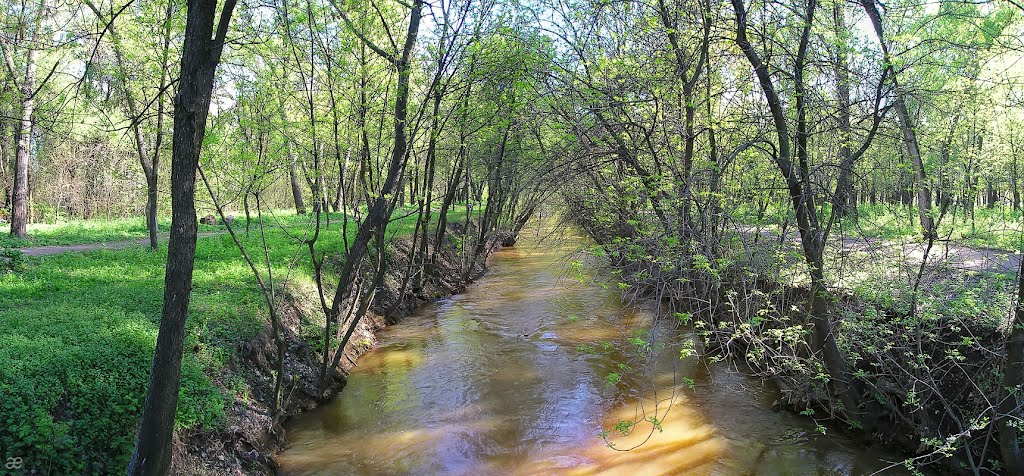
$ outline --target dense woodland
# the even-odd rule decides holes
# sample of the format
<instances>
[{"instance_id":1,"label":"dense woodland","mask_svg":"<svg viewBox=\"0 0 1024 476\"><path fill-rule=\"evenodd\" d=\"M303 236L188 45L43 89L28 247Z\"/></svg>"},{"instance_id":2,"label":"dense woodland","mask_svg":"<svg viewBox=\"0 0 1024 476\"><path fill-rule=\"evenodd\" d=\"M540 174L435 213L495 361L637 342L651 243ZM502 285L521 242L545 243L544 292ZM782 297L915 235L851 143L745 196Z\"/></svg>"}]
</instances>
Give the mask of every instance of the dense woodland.
<instances>
[{"instance_id":1,"label":"dense woodland","mask_svg":"<svg viewBox=\"0 0 1024 476\"><path fill-rule=\"evenodd\" d=\"M293 383L285 366L281 275L303 274L312 288L322 392L393 261L384 257L397 232L406 235L400 294L419 294L426 281L438 279L443 242L456 242L464 280L498 241L509 245L538 209L551 210L594 240L587 250L627 298L660 301L664 317L701 336L691 353L709 360L731 359L783 389L787 408L907 452L906 468L969 474L1024 474L1024 313L1019 254L1024 237L1024 4L1006 1L746 0L485 1L455 0L222 0L17 0L0 7L0 178L4 226L0 318L15 330L0 335L0 448L36 459L38 471L165 474L171 466L172 432L217 425L217 418L182 412L196 405L191 383L208 385L211 364L189 348L212 340L194 325L203 257L202 233L230 232L227 252L240 268L258 326L272 328L277 355L270 399L276 425ZM23 258L18 248L147 237L157 259L159 292L138 311L152 330L138 352L146 368L129 380L124 413L94 429L76 406L97 397L76 393L72 377L53 384L57 395L36 406L30 377L48 366L29 331L27 291L50 262ZM111 427L126 434L115 442L100 440Z\"/></svg>"}]
</instances>

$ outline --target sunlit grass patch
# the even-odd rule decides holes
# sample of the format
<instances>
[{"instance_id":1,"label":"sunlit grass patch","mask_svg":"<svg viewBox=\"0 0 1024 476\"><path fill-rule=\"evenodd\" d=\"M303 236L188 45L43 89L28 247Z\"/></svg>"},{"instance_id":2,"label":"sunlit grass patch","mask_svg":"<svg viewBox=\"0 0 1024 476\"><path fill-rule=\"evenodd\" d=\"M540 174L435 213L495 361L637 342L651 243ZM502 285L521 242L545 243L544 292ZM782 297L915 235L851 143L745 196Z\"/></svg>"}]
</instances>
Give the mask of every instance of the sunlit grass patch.
<instances>
[{"instance_id":1,"label":"sunlit grass patch","mask_svg":"<svg viewBox=\"0 0 1024 476\"><path fill-rule=\"evenodd\" d=\"M26 258L24 271L0 274L0 447L8 454L16 454L55 474L89 474L119 472L127 465L146 389L162 305L166 245L164 241L156 253L141 246L118 250L98 250ZM266 303L249 268L231 237L226 234L198 238L193 287L185 339L180 397L176 422L178 428L203 428L218 425L232 399L250 399L251 391L238 376L226 371L240 343L255 338L267 323ZM279 213L264 215L267 251L278 287L287 277L289 289L299 289L315 302L307 247L300 241L310 236L312 217ZM124 230L139 226L139 238L146 237L142 219L94 224L56 226L46 229L36 227L35 244L69 243L103 238L122 239ZM332 213L330 226L323 222L316 252L339 256L344 250L342 215ZM234 229L259 267L263 267L263 238L255 214L246 235L244 216L236 219ZM416 215L404 208L397 210L387 236L409 235L416 227ZM350 219L346 233L350 243L354 237L357 223ZM460 220L465 211L452 211L449 220ZM309 337L317 337L318 333L310 323ZM204 227L208 230L227 230L223 227Z\"/></svg>"},{"instance_id":2,"label":"sunlit grass patch","mask_svg":"<svg viewBox=\"0 0 1024 476\"><path fill-rule=\"evenodd\" d=\"M28 238L18 239L10 236L10 224L0 225L0 248L7 247L21 248L38 246L69 245L92 243L105 243L149 238L144 217L133 217L131 218L61 221L57 223L34 223L27 226ZM161 233L165 233L169 230L170 222L169 216L158 219L158 227ZM199 232L210 232L224 230L223 226L215 225L211 226L199 224Z\"/></svg>"}]
</instances>

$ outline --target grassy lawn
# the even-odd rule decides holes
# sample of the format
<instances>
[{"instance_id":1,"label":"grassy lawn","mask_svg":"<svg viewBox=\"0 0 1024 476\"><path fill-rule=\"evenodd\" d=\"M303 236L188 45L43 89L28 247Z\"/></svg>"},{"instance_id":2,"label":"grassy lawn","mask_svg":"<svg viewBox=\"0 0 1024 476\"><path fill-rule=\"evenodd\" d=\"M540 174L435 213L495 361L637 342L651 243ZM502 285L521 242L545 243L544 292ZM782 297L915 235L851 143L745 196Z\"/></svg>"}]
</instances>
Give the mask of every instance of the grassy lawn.
<instances>
[{"instance_id":1,"label":"grassy lawn","mask_svg":"<svg viewBox=\"0 0 1024 476\"><path fill-rule=\"evenodd\" d=\"M100 243L148 238L144 217L103 220L80 220L64 221L56 224L38 223L28 225L28 239L18 239L10 236L10 224L0 225L0 248L18 248L54 245L70 245L90 243ZM170 217L164 217L158 220L158 227L162 234L169 231ZM224 230L224 226L210 226L199 224L199 232Z\"/></svg>"},{"instance_id":2,"label":"grassy lawn","mask_svg":"<svg viewBox=\"0 0 1024 476\"><path fill-rule=\"evenodd\" d=\"M940 237L955 243L977 248L986 248L1013 251L1021 251L1021 239L1024 222L1020 212L1004 206L989 209L982 206L977 206L973 217L964 217L962 210L958 209L956 214L948 213L939 223L938 229ZM899 205L859 204L857 216L843 219L841 225L832 231L848 237L880 238L897 242L913 242L922 240L917 221L917 209ZM792 217L792 211L788 206L774 203L769 205L760 217L758 211L748 206L737 207L732 213L740 222L752 226L759 226L764 230L778 231L787 216ZM822 216L827 218L829 211L826 202ZM795 230L795 223L789 218L789 230Z\"/></svg>"},{"instance_id":3,"label":"grassy lawn","mask_svg":"<svg viewBox=\"0 0 1024 476\"><path fill-rule=\"evenodd\" d=\"M939 236L957 243L973 247L1017 251L1021 249L1022 218L1021 213L1009 207L997 207L990 209L980 206L975 209L974 217L964 217L962 210L955 214L947 213L938 226ZM891 239L919 239L921 233L917 224L917 209L913 208L876 205L860 205L857 221L846 220L844 224L849 233Z\"/></svg>"},{"instance_id":4,"label":"grassy lawn","mask_svg":"<svg viewBox=\"0 0 1024 476\"><path fill-rule=\"evenodd\" d=\"M140 246L116 251L98 251L27 258L25 270L0 275L0 455L21 457L30 465L53 474L68 474L122 472L130 457L134 433L145 392L161 308L166 247L153 253ZM198 239L190 317L188 322L177 425L182 428L217 426L239 387L224 370L239 343L255 337L268 315L251 273L228 234ZM270 258L277 279L288 275L292 281L311 281L304 247L295 240L309 231L308 218L279 214L267 229ZM121 233L131 229L127 221L107 225L67 224L76 240L101 236L120 239L137 237ZM338 252L343 248L340 220L320 232L319 250ZM392 223L388 234L411 234L416 218L414 213ZM260 256L263 248L256 227L245 242L252 255ZM299 261L289 274L288 269L298 252ZM235 225L244 238L244 220ZM59 227L53 228L52 237L64 234ZM397 210L394 217L404 216L407 211ZM349 227L349 240L354 236L354 226Z\"/></svg>"}]
</instances>

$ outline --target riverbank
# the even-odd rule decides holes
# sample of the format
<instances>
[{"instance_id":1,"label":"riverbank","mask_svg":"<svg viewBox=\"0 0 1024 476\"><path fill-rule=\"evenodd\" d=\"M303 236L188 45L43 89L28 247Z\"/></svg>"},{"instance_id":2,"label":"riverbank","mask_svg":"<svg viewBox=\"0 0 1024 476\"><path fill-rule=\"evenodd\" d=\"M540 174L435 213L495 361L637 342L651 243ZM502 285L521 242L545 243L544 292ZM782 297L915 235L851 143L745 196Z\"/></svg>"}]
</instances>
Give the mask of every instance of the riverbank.
<instances>
[{"instance_id":1,"label":"riverbank","mask_svg":"<svg viewBox=\"0 0 1024 476\"><path fill-rule=\"evenodd\" d=\"M101 474L122 472L130 457L156 338L161 306L166 248L155 252L136 246L123 249L65 253L20 259L16 269L0 271L0 456L21 459L25 471L41 474ZM229 468L262 467L259 458L243 443L241 453L224 444L245 437L262 445L254 426L269 419L265 404L272 358L268 359L268 310L251 273L230 237L223 235L198 238L196 264L184 352L176 427L176 461L200 461L205 453L211 460L194 466L220 475ZM268 218L266 232L268 259L283 299L282 318L290 323L289 351L297 362L316 358L311 354L324 330L303 316L315 314L316 294L308 259L302 260L304 246L295 241L309 231L309 217L285 214ZM322 228L316 247L318 254L344 249L346 239L338 215L331 214L331 224ZM402 256L396 250L415 229L416 216L405 213L390 223L387 240L391 256ZM458 280L445 275L437 290L420 291L417 301L458 291ZM246 234L244 221L235 226L246 248L264 250L259 232ZM358 350L368 345L365 329L349 346ZM297 386L289 404L299 408L303 393ZM385 324L380 317L367 317L368 329ZM384 291L377 296L381 303L397 301ZM449 221L462 224L466 218L453 211ZM448 237L450 251L458 237ZM384 287L395 288L390 276ZM461 228L450 226L450 230L461 234Z\"/></svg>"},{"instance_id":2,"label":"riverbank","mask_svg":"<svg viewBox=\"0 0 1024 476\"><path fill-rule=\"evenodd\" d=\"M176 433L172 472L179 474L209 475L232 474L268 475L277 473L278 466L273 455L288 442L284 424L292 417L314 409L331 399L345 388L348 376L360 355L376 345L378 331L400 321L423 305L461 292L486 270L486 259L475 260L474 269L465 272L460 241L452 236L475 232L473 227L463 231L463 223L449 224L449 233L438 250L433 276L424 281L421 290L403 289L403 282L411 254L409 238L397 238L388 252L388 266L381 286L374 295L368 311L358 324L339 364L326 387L321 388L319 374L323 356L317 349L324 324L316 289L307 283L284 285L285 296L278 310L282 320L285 345L285 372L286 392L283 398L282 410L276 422L271 415L276 349L270 323L266 324L255 338L239 344L236 361L226 372L242 376L251 392L248 398L235 400L228 409L224 423L216 429ZM496 236L489 240L485 255L498 247L504 236ZM346 305L357 307L362 303L354 302Z\"/></svg>"},{"instance_id":3,"label":"riverbank","mask_svg":"<svg viewBox=\"0 0 1024 476\"><path fill-rule=\"evenodd\" d=\"M778 406L815 422L823 434L835 426L868 444L880 444L904 453L900 467L953 474L999 462L992 402L999 401L1003 334L1015 276L1001 272L958 270L945 263L927 266L900 258L878 262L851 255L825 264L825 274L833 283L823 310L812 310L805 262L784 243L760 244L742 240L745 235L739 232L715 247L716 258L672 254L679 251L648 240L600 247L628 299L653 297L666 303L665 308L684 325L692 327L699 340L690 351L716 361L729 360L748 366L754 375L775 382L781 390ZM831 321L849 392L839 393L820 356L811 349L812 311L822 313Z\"/></svg>"}]
</instances>

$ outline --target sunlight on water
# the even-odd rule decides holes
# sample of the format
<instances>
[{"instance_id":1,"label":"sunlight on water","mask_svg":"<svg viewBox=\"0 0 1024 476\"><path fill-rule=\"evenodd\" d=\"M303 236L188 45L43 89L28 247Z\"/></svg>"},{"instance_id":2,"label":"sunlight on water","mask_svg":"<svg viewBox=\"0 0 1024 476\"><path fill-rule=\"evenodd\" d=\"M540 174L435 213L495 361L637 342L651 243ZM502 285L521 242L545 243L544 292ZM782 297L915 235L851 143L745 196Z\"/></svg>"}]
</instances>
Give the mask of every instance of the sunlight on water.
<instances>
[{"instance_id":1,"label":"sunlight on water","mask_svg":"<svg viewBox=\"0 0 1024 476\"><path fill-rule=\"evenodd\" d=\"M851 475L871 473L900 457L863 449L839 435L816 433L814 423L793 413L771 411L774 391L722 364L709 367L693 358L678 360L679 342L693 337L677 330L658 329L652 312L623 306L615 289L572 280L564 258L575 245L525 239L515 248L500 250L492 259L490 272L464 294L423 308L415 315L381 333L380 345L360 358L345 390L332 402L287 423L289 446L277 457L284 474L620 474L633 476L661 474L797 474ZM626 338L653 335L657 353L638 352ZM692 379L694 389L681 385L682 376ZM605 430L612 448L598 435Z\"/></svg>"},{"instance_id":2,"label":"sunlight on water","mask_svg":"<svg viewBox=\"0 0 1024 476\"><path fill-rule=\"evenodd\" d=\"M609 435L608 442L614 445L614 449L600 439L595 439L582 446L557 452L575 454L572 458L556 455L542 456L515 469L517 474L550 474L554 472L583 475L598 474L646 475L651 474L707 474L710 465L725 456L728 444L701 416L686 405L685 397L676 396L684 400L664 399L658 406L653 399L641 402L631 402L612 411L604 418L605 428L612 427L619 421L633 421L644 416L656 416L661 423L656 427L649 422L641 422L626 435L618 434Z\"/></svg>"}]
</instances>

